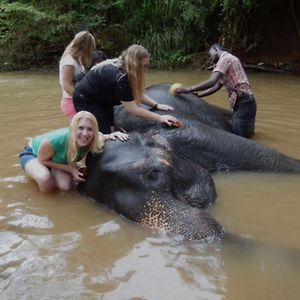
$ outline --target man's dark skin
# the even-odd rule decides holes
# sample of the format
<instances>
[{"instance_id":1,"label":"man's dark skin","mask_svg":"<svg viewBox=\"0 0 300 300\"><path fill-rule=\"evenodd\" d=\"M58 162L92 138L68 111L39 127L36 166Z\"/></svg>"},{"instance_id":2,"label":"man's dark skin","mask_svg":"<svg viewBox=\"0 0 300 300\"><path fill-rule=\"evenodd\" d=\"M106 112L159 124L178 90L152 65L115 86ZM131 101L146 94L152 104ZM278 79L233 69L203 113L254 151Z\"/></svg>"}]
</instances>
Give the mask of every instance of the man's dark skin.
<instances>
[{"instance_id":1,"label":"man's dark skin","mask_svg":"<svg viewBox=\"0 0 300 300\"><path fill-rule=\"evenodd\" d=\"M227 52L218 44L213 44L209 50L210 60L216 65L211 74L209 79L188 88L179 88L175 90L175 94L186 93L194 93L200 97L208 96L216 92L224 85L228 93L228 97L229 103L233 111L231 123L232 127L232 132L237 135L248 138L252 136L255 130L256 105L256 101L251 89L247 76L238 58Z\"/></svg>"},{"instance_id":2,"label":"man's dark skin","mask_svg":"<svg viewBox=\"0 0 300 300\"><path fill-rule=\"evenodd\" d=\"M184 94L201 90L202 92L196 94L200 97L202 97L210 95L214 93L220 89L223 86L220 81L223 75L221 72L216 71L211 73L211 75L209 79L199 83L199 84L192 86L189 88L179 88L175 90L176 94L184 93ZM224 51L216 47L212 46L209 51L210 60L214 63L217 63L220 57Z\"/></svg>"}]
</instances>

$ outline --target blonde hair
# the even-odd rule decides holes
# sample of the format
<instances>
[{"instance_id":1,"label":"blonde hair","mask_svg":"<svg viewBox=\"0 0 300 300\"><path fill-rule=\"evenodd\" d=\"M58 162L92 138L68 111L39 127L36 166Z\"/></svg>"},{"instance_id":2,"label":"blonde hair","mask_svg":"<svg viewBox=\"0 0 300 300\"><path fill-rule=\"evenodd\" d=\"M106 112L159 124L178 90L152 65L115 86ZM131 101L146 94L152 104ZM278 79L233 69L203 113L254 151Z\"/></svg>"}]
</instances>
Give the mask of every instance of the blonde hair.
<instances>
[{"instance_id":1,"label":"blonde hair","mask_svg":"<svg viewBox=\"0 0 300 300\"><path fill-rule=\"evenodd\" d=\"M81 31L77 33L73 39L66 48L62 56L63 57L67 55L71 55L73 58L87 67L91 64L91 62L92 54L96 47L96 44L95 39L92 34L87 31Z\"/></svg>"},{"instance_id":2,"label":"blonde hair","mask_svg":"<svg viewBox=\"0 0 300 300\"><path fill-rule=\"evenodd\" d=\"M127 74L131 87L133 95L138 104L140 104L143 97L145 86L145 80L144 67L141 61L145 58L150 57L150 54L147 49L140 45L134 44L129 47L124 51L122 53L120 57L121 63L123 68Z\"/></svg>"},{"instance_id":3,"label":"blonde hair","mask_svg":"<svg viewBox=\"0 0 300 300\"><path fill-rule=\"evenodd\" d=\"M94 115L87 111L80 111L74 115L70 123L69 128L69 134L68 147L67 156L69 164L75 166L78 158L79 152L79 150L76 143L76 134L78 126L79 123L81 119L86 119L91 121L92 126L94 134L94 135L93 139L88 148L87 151L93 153L91 154L96 154L101 152L103 150L104 142L102 139L99 139L98 134L99 130L96 118L95 119Z\"/></svg>"}]
</instances>

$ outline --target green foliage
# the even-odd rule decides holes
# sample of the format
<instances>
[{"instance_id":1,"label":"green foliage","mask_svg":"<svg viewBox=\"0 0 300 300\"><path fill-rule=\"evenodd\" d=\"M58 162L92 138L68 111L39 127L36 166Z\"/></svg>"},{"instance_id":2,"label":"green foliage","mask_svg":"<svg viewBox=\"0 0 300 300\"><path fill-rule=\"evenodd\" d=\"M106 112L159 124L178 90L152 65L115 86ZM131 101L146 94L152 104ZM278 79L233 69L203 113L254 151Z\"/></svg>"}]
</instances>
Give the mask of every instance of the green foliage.
<instances>
[{"instance_id":1,"label":"green foliage","mask_svg":"<svg viewBox=\"0 0 300 300\"><path fill-rule=\"evenodd\" d=\"M16 2L12 1L8 2L4 2L0 4L0 61L2 61L0 69L23 68L27 68L31 66L41 66L45 64L57 63L65 47L73 37L75 33L81 30L86 30L95 31L104 24L104 19L99 13L95 15L95 9L102 9L101 5L97 6L96 1L85 4L85 1L68 1L68 5L61 1L57 1L53 6L53 1L47 1L28 1ZM62 11L67 11L69 12L59 14L57 10ZM68 10L68 8L78 8L78 11L72 10ZM86 15L86 10L90 13Z\"/></svg>"},{"instance_id":2,"label":"green foliage","mask_svg":"<svg viewBox=\"0 0 300 300\"><path fill-rule=\"evenodd\" d=\"M158 56L154 56L152 59L151 65L155 68L178 68L185 65L190 62L190 56L185 54L180 51L173 50L173 51L168 52L164 52L160 55Z\"/></svg>"},{"instance_id":3,"label":"green foliage","mask_svg":"<svg viewBox=\"0 0 300 300\"><path fill-rule=\"evenodd\" d=\"M130 44L139 43L146 47L152 54L152 58L158 66L180 66L188 63L190 54L206 50L214 42L221 42L225 47L239 49L255 48L257 44L262 43L262 34L270 12L273 8L285 6L289 7L293 0L182 0L64 0L57 1L47 0L23 0L15 1L3 0L0 4L0 60L3 68L12 68L34 66L40 66L44 64L57 63L65 47L73 37L75 33L81 30L88 30L95 35L98 48L102 48L111 56L116 56ZM296 12L292 11L297 29L300 33Z\"/></svg>"},{"instance_id":4,"label":"green foliage","mask_svg":"<svg viewBox=\"0 0 300 300\"><path fill-rule=\"evenodd\" d=\"M47 60L47 56L52 56L59 47L62 51L61 36L75 31L76 23L74 18L74 14L62 15L58 16L45 13L37 9L30 5L26 5L16 2L14 3L0 3L0 58L6 67L12 64L21 67L29 67L34 61L36 65Z\"/></svg>"},{"instance_id":5,"label":"green foliage","mask_svg":"<svg viewBox=\"0 0 300 300\"><path fill-rule=\"evenodd\" d=\"M195 52L202 48L206 40L206 35L204 34L206 30L206 20L208 8L207 4L209 1L200 0L188 1L167 0L169 1L154 0L150 1L124 1L124 5L130 5L124 15L128 21L127 27L129 32L128 39L129 42L137 42L142 44L152 52L154 56L162 56L173 51L182 52ZM195 43L194 39L196 35L198 39Z\"/></svg>"}]
</instances>

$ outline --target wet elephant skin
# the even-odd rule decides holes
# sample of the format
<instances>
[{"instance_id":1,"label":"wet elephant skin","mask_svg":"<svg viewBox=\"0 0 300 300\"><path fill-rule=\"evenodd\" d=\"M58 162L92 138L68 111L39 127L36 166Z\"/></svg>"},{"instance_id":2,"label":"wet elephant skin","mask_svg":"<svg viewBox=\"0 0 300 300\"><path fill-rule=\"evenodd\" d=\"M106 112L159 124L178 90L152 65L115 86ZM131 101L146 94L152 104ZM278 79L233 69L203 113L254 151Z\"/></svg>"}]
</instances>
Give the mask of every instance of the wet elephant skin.
<instances>
[{"instance_id":1,"label":"wet elephant skin","mask_svg":"<svg viewBox=\"0 0 300 300\"><path fill-rule=\"evenodd\" d=\"M212 172L252 171L263 172L300 172L300 161L282 154L275 150L253 141L232 134L230 124L231 112L209 104L192 94L180 96L170 96L168 92L170 84L162 84L149 87L146 92L158 102L172 105L175 109L173 113L184 125L180 128L172 129L162 124L139 119L128 114L121 106L115 110L116 127L124 129L130 133L130 140L126 142L112 141L106 143L104 151L96 157L88 156L87 163L89 175L83 188L87 195L127 218L152 229L161 229L172 234L180 235L189 240L199 240L209 238L219 238L227 236L227 232L206 212L205 208L213 203L216 197L216 190L211 176Z\"/></svg>"}]
</instances>

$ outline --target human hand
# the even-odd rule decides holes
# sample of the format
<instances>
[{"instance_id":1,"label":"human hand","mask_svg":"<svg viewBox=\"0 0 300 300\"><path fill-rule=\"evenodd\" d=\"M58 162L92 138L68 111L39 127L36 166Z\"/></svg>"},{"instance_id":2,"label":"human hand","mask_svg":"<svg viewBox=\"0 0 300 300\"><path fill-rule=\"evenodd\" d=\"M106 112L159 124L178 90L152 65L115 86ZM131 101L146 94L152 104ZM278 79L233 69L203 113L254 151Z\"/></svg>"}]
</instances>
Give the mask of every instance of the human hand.
<instances>
[{"instance_id":1,"label":"human hand","mask_svg":"<svg viewBox=\"0 0 300 300\"><path fill-rule=\"evenodd\" d=\"M184 86L180 83L175 83L171 85L169 89L169 94L172 96L176 96L176 90L183 87Z\"/></svg>"},{"instance_id":2,"label":"human hand","mask_svg":"<svg viewBox=\"0 0 300 300\"><path fill-rule=\"evenodd\" d=\"M164 123L171 127L179 127L181 126L176 126L176 124L181 124L178 120L178 119L172 116L168 115L161 115L160 118L162 123Z\"/></svg>"},{"instance_id":3,"label":"human hand","mask_svg":"<svg viewBox=\"0 0 300 300\"><path fill-rule=\"evenodd\" d=\"M166 111L173 111L174 109L172 106L163 104L157 104L156 108L157 110Z\"/></svg>"},{"instance_id":4,"label":"human hand","mask_svg":"<svg viewBox=\"0 0 300 300\"><path fill-rule=\"evenodd\" d=\"M191 89L186 88L179 88L175 90L175 94L182 94L180 93L185 94L192 92L189 90Z\"/></svg>"},{"instance_id":5,"label":"human hand","mask_svg":"<svg viewBox=\"0 0 300 300\"><path fill-rule=\"evenodd\" d=\"M69 166L70 170L70 174L71 173L73 177L76 182L84 182L86 177L85 171L84 173L82 169L81 171L78 167Z\"/></svg>"},{"instance_id":6,"label":"human hand","mask_svg":"<svg viewBox=\"0 0 300 300\"><path fill-rule=\"evenodd\" d=\"M114 132L110 134L109 133L109 138L110 140L114 140L118 139L123 142L128 140L129 139L129 135L127 133L119 132L121 131L116 131Z\"/></svg>"}]
</instances>

